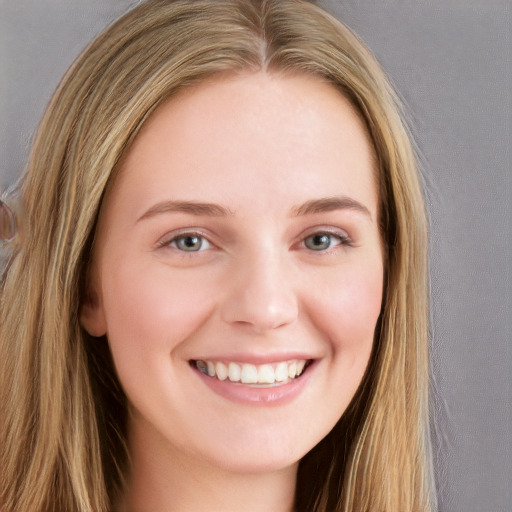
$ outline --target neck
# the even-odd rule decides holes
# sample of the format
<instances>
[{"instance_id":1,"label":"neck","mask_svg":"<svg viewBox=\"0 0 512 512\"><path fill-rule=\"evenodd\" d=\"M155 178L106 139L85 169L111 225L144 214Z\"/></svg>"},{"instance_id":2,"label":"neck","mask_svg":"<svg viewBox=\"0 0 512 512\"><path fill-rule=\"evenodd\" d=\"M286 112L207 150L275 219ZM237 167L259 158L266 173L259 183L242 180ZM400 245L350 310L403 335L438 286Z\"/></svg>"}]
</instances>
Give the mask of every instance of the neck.
<instances>
[{"instance_id":1,"label":"neck","mask_svg":"<svg viewBox=\"0 0 512 512\"><path fill-rule=\"evenodd\" d=\"M130 435L131 470L128 476L126 490L115 510L119 512L209 512L292 512L294 499L296 475L298 464L285 468L266 472L248 473L241 473L218 467L171 447L162 450L162 444L151 444L151 434L143 437ZM144 443L136 441L144 438Z\"/></svg>"}]
</instances>

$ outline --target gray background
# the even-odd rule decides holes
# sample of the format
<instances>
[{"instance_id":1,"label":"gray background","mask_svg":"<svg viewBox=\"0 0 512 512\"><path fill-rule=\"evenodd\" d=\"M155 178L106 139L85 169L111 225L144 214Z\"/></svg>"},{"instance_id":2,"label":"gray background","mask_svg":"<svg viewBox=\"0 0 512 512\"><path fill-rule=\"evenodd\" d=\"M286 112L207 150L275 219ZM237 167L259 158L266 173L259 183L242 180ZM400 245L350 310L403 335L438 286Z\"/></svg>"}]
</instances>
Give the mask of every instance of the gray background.
<instances>
[{"instance_id":1,"label":"gray background","mask_svg":"<svg viewBox=\"0 0 512 512\"><path fill-rule=\"evenodd\" d=\"M432 324L431 330L433 439L440 512L512 512L512 346L511 303L512 223L511 166L512 72L512 3L508 0L326 0L319 2L351 26L375 53L403 97L419 148L431 220L431 249ZM133 0L0 0L0 191L10 188L23 170L34 129L61 75L87 42L106 25L133 5Z\"/></svg>"}]
</instances>

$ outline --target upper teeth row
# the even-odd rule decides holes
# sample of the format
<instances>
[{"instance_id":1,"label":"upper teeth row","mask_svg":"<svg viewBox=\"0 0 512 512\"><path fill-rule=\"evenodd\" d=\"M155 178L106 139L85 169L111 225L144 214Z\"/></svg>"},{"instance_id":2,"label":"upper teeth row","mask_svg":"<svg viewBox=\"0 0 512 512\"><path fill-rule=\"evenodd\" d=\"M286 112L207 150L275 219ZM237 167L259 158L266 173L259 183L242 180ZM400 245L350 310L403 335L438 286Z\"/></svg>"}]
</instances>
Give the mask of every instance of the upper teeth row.
<instances>
[{"instance_id":1,"label":"upper teeth row","mask_svg":"<svg viewBox=\"0 0 512 512\"><path fill-rule=\"evenodd\" d=\"M223 380L229 379L232 382L240 382L244 384L272 384L276 382L283 383L302 374L307 360L297 360L272 364L264 364L260 365L248 364L241 364L233 362L228 363L198 360L196 363L197 368L206 375Z\"/></svg>"}]
</instances>

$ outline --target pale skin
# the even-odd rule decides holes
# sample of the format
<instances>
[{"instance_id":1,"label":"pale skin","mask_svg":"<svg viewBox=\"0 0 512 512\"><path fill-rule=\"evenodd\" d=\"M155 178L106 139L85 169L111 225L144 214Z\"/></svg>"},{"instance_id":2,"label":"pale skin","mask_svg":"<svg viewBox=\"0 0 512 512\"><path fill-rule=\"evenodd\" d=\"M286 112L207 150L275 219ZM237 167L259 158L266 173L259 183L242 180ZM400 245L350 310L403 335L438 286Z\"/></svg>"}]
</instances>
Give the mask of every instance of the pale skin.
<instances>
[{"instance_id":1,"label":"pale skin","mask_svg":"<svg viewBox=\"0 0 512 512\"><path fill-rule=\"evenodd\" d=\"M129 448L133 462L125 494L117 506L124 512L260 511L291 512L299 460L333 428L352 398L364 374L369 359L382 300L383 260L377 214L378 200L372 151L364 126L347 100L332 86L308 76L273 76L264 71L214 79L182 92L157 110L136 138L101 209L88 283L91 300L82 306L81 323L94 336L107 336L118 375L129 402ZM207 375L198 369L197 361L273 366L290 361L306 361L304 374L281 383L255 386Z\"/></svg>"}]
</instances>

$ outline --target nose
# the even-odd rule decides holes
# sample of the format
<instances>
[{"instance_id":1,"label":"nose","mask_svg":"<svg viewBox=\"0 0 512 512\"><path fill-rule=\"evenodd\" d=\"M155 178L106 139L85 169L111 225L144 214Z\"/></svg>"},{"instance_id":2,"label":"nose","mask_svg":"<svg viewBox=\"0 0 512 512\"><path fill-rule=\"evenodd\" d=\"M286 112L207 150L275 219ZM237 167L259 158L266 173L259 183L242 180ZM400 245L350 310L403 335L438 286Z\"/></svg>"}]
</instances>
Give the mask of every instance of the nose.
<instances>
[{"instance_id":1,"label":"nose","mask_svg":"<svg viewBox=\"0 0 512 512\"><path fill-rule=\"evenodd\" d=\"M240 263L230 276L227 285L229 291L222 305L221 310L222 319L226 322L251 329L255 333L264 333L291 324L297 319L299 307L297 295L294 289L290 266L272 255L258 257L251 261L246 259Z\"/></svg>"}]
</instances>

